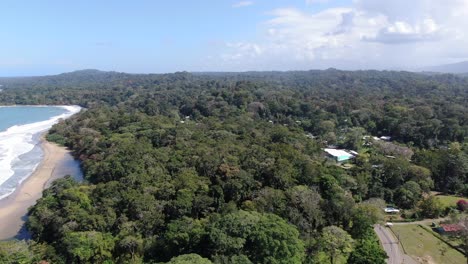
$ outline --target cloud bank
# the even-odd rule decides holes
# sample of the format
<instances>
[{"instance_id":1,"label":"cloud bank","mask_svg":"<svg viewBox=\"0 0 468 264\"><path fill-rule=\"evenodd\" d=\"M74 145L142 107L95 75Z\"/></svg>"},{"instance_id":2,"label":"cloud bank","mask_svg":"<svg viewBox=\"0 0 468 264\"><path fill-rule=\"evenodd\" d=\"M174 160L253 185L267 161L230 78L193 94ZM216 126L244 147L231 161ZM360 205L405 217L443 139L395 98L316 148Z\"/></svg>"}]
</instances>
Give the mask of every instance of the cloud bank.
<instances>
[{"instance_id":1,"label":"cloud bank","mask_svg":"<svg viewBox=\"0 0 468 264\"><path fill-rule=\"evenodd\" d=\"M256 69L302 69L336 67L347 69L371 68L384 69L405 69L468 59L468 33L465 29L468 25L468 0L446 0L442 1L418 0L407 1L399 0L354 0L349 6L326 8L316 12L312 12L293 7L279 8L268 12L269 19L256 26L260 28L259 37L254 40L243 39L235 43L230 42L225 44L225 51L219 56L223 63L237 70L244 70L236 66L243 67L247 70ZM306 4L322 3L327 1L310 1Z\"/></svg>"}]
</instances>

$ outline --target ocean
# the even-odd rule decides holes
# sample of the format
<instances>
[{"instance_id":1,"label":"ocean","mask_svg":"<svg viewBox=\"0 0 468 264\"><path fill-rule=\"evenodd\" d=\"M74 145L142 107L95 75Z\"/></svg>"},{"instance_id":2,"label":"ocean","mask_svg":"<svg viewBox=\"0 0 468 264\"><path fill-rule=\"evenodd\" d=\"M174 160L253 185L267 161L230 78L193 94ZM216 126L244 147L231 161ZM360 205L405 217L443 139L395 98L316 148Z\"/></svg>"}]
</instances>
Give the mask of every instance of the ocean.
<instances>
[{"instance_id":1,"label":"ocean","mask_svg":"<svg viewBox=\"0 0 468 264\"><path fill-rule=\"evenodd\" d=\"M81 108L77 106L0 106L0 199L1 199L13 193L17 186L31 175L35 169L40 163L43 157L43 153L39 143L41 135L61 119L65 119L80 111Z\"/></svg>"}]
</instances>

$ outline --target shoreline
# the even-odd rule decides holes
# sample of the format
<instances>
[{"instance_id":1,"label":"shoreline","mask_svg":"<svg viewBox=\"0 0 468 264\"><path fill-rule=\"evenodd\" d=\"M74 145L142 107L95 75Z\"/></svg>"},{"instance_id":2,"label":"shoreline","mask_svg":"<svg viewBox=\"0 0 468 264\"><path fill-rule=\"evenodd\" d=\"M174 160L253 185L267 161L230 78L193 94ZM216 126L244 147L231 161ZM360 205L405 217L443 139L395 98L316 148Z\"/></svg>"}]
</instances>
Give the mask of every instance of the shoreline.
<instances>
[{"instance_id":1,"label":"shoreline","mask_svg":"<svg viewBox=\"0 0 468 264\"><path fill-rule=\"evenodd\" d=\"M0 200L0 240L5 240L13 238L19 233L25 222L25 218L29 207L35 204L38 199L42 197L42 191L48 187L52 181L60 177L59 175L54 175L54 171L59 167L62 161L66 159L70 152L67 148L47 141L44 134L41 136L40 145L43 152L43 158L32 174L20 184L12 194Z\"/></svg>"}]
</instances>

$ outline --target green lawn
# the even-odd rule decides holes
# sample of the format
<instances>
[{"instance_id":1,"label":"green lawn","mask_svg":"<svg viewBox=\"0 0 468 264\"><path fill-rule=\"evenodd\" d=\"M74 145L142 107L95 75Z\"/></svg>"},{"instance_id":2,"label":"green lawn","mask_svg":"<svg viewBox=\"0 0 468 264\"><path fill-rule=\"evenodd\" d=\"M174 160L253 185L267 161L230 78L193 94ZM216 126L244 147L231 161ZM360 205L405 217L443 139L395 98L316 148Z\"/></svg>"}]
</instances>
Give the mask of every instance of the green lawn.
<instances>
[{"instance_id":1,"label":"green lawn","mask_svg":"<svg viewBox=\"0 0 468 264\"><path fill-rule=\"evenodd\" d=\"M439 195L435 196L442 204L445 208L448 207L455 207L457 202L462 199L467 200L468 200L468 198L459 197L455 196L443 195Z\"/></svg>"},{"instance_id":2,"label":"green lawn","mask_svg":"<svg viewBox=\"0 0 468 264\"><path fill-rule=\"evenodd\" d=\"M430 263L430 262L442 264L448 263L457 264L466 264L466 259L464 255L457 251L451 248L418 225L412 224L406 225L393 225L392 230L397 234L398 234L402 244L409 255L416 259L418 258L423 259Z\"/></svg>"}]
</instances>

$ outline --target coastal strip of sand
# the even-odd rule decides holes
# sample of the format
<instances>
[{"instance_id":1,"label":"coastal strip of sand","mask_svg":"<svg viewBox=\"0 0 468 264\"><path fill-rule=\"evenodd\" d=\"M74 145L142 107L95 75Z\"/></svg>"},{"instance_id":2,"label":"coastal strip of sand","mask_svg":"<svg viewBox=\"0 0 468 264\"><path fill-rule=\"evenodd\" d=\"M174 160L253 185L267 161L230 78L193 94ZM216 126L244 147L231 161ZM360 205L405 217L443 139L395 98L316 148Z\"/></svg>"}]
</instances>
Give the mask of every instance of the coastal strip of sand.
<instances>
[{"instance_id":1,"label":"coastal strip of sand","mask_svg":"<svg viewBox=\"0 0 468 264\"><path fill-rule=\"evenodd\" d=\"M44 155L43 159L31 176L21 183L13 193L0 201L0 240L10 239L16 236L21 228L24 224L25 218L29 207L35 204L38 199L42 197L42 191L49 186L51 182L57 178L53 171L60 165L60 163L70 155L68 150L66 148L47 141L42 137L40 142Z\"/></svg>"}]
</instances>

